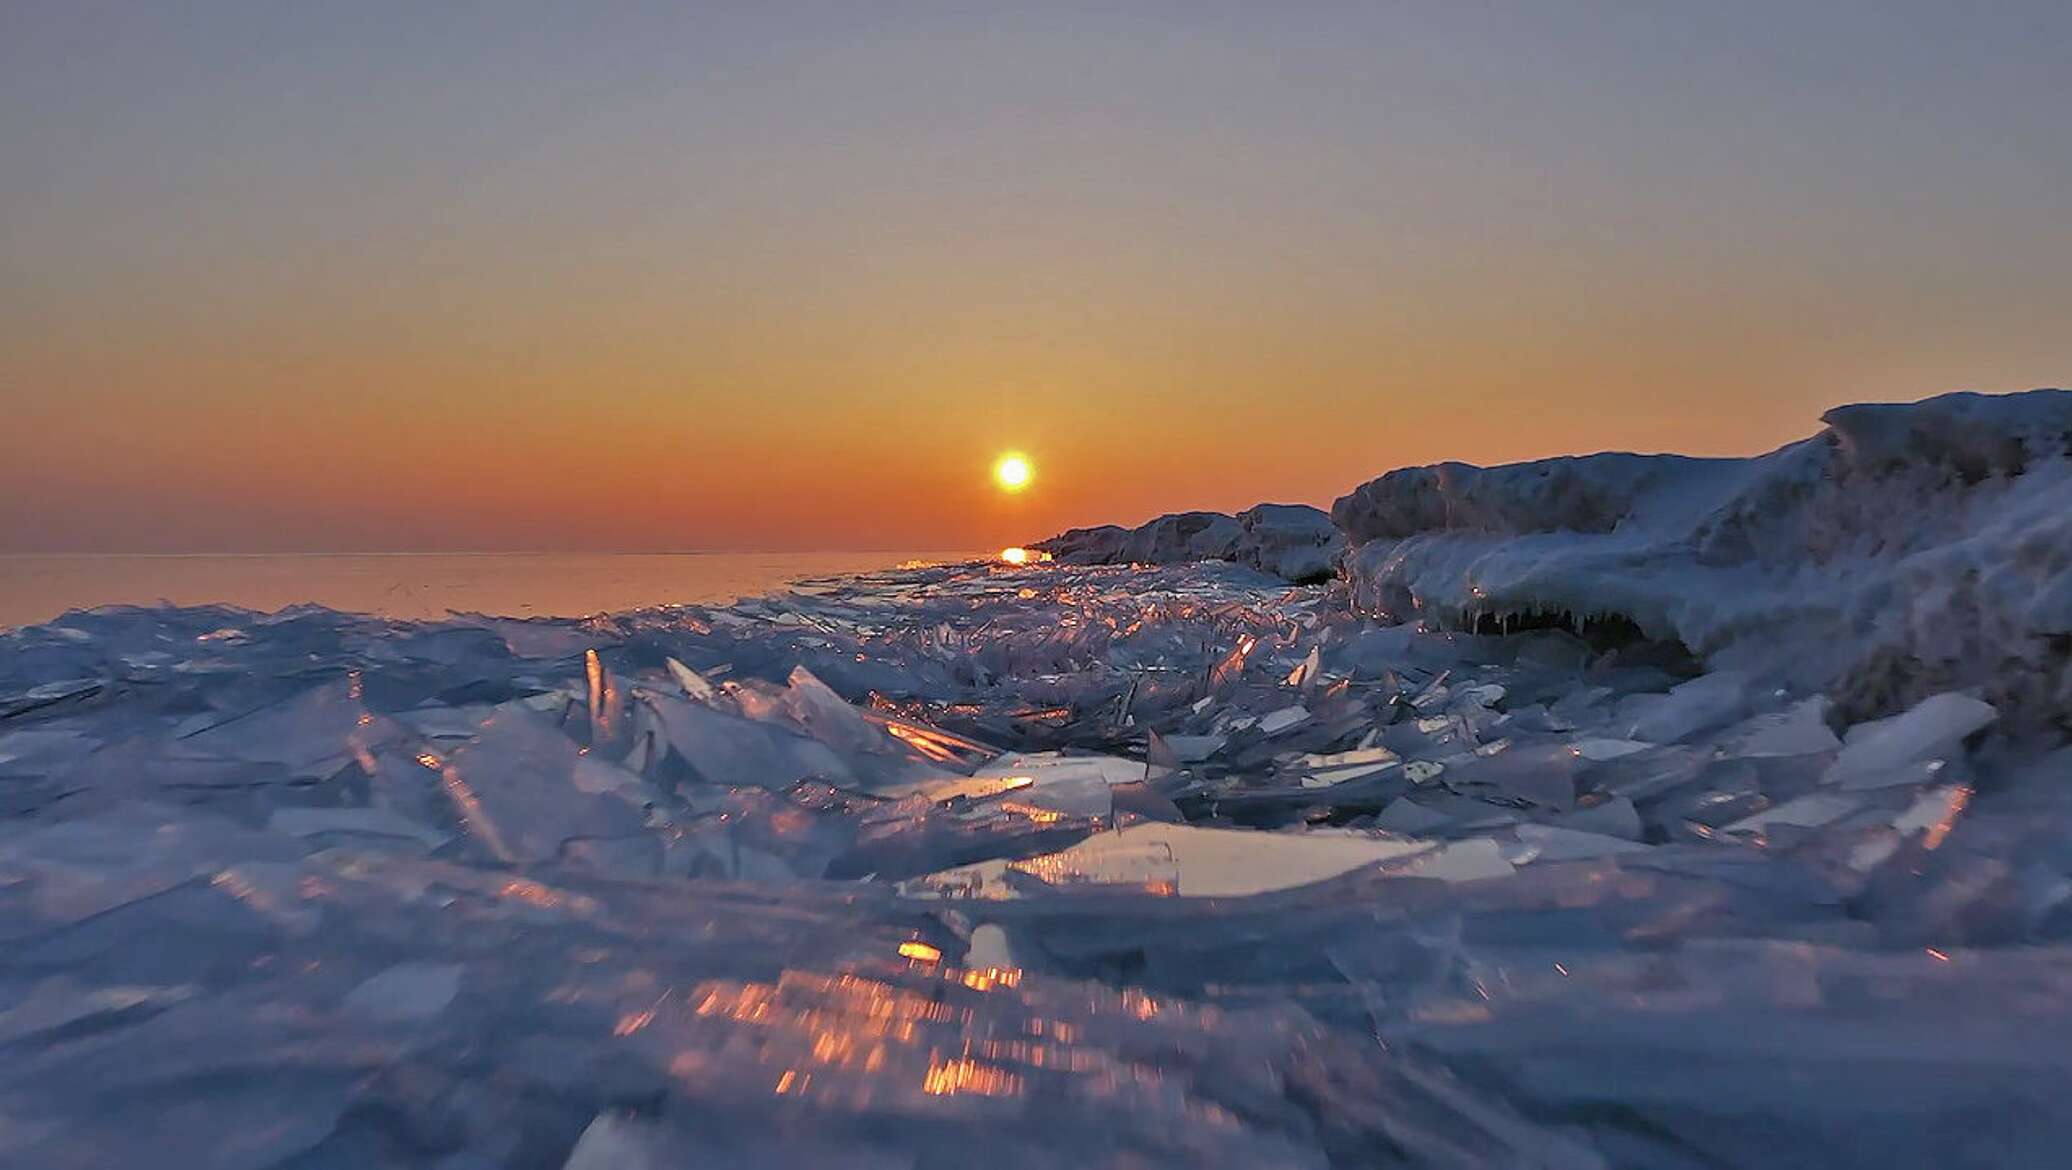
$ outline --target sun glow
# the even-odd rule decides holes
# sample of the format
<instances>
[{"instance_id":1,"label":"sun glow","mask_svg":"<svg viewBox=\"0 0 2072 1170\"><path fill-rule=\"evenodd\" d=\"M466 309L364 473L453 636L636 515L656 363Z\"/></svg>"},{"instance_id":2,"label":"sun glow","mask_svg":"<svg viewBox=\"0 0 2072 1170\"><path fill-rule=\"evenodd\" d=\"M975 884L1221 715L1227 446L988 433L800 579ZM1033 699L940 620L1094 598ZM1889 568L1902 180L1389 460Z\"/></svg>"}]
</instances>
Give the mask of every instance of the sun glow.
<instances>
[{"instance_id":1,"label":"sun glow","mask_svg":"<svg viewBox=\"0 0 2072 1170\"><path fill-rule=\"evenodd\" d=\"M996 482L1003 490L1010 492L1020 492L1029 486L1033 478L1033 467L1026 456L1016 453L1002 454L993 467L993 475Z\"/></svg>"}]
</instances>

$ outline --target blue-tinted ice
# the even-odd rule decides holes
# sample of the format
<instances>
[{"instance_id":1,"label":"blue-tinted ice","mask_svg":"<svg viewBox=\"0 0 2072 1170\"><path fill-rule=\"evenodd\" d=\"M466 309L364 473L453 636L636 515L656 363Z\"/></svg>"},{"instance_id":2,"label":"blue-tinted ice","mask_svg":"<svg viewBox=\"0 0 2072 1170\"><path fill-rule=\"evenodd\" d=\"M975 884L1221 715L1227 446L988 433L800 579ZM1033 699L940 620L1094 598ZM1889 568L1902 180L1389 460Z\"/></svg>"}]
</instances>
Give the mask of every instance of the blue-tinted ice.
<instances>
[{"instance_id":1,"label":"blue-tinted ice","mask_svg":"<svg viewBox=\"0 0 2072 1170\"><path fill-rule=\"evenodd\" d=\"M1556 629L1488 636L1374 624L1329 590L1207 564L1173 568L942 566L813 583L730 607L669 608L569 622L476 617L410 624L316 610L106 609L0 635L0 1167L411 1167L1617 1167L2054 1165L2072 1138L2072 755L2006 730L1975 696L1938 694L1881 722L1837 728L1823 700L1639 646L1605 650Z\"/></svg>"}]
</instances>

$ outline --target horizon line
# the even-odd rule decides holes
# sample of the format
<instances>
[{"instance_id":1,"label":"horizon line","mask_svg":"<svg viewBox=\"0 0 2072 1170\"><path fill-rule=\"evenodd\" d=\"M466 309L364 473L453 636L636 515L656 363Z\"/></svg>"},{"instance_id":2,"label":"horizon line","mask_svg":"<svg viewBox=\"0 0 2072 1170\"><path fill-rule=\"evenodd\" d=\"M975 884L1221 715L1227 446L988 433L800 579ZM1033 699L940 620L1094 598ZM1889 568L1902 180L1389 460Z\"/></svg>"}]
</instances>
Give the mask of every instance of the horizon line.
<instances>
[{"instance_id":1,"label":"horizon line","mask_svg":"<svg viewBox=\"0 0 2072 1170\"><path fill-rule=\"evenodd\" d=\"M83 557L232 558L366 556L393 557L418 556L646 556L751 555L810 555L898 553L965 553L989 551L981 548L919 548L911 546L814 548L609 549L605 550L529 549L249 550L134 551L116 550L75 551L70 550L0 551L0 559Z\"/></svg>"}]
</instances>

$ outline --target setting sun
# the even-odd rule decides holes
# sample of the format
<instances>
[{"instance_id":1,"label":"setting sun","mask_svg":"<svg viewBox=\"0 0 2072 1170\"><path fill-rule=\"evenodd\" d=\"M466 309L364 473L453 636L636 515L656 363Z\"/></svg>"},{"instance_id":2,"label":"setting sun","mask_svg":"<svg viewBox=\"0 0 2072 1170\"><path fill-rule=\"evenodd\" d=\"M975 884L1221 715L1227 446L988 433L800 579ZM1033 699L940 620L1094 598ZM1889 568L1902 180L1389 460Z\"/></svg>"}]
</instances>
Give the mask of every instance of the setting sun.
<instances>
[{"instance_id":1,"label":"setting sun","mask_svg":"<svg viewBox=\"0 0 2072 1170\"><path fill-rule=\"evenodd\" d=\"M1023 491L1033 479L1033 467L1025 456L1015 453L1009 453L1001 456L994 465L993 474L996 481L1002 489L1011 492Z\"/></svg>"}]
</instances>

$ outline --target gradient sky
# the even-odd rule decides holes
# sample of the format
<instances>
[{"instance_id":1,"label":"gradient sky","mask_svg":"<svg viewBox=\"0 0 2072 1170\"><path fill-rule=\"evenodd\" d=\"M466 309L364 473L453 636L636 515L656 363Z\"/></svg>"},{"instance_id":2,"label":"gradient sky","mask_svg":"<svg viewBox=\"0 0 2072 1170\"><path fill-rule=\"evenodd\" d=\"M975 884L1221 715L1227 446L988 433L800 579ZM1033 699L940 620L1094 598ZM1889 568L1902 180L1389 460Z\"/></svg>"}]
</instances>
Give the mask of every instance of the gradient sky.
<instances>
[{"instance_id":1,"label":"gradient sky","mask_svg":"<svg viewBox=\"0 0 2072 1170\"><path fill-rule=\"evenodd\" d=\"M1330 498L1393 466L1451 458L1493 462L1607 448L1743 454L1803 436L1833 403L2072 382L2072 3L1998 2L1176 4L182 3L0 2L0 551L980 547L1173 509ZM985 473L1005 448L1029 451L1041 479L1024 497L1000 497Z\"/></svg>"}]
</instances>

